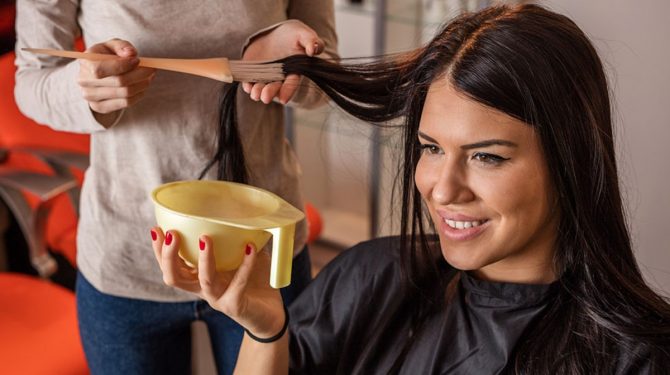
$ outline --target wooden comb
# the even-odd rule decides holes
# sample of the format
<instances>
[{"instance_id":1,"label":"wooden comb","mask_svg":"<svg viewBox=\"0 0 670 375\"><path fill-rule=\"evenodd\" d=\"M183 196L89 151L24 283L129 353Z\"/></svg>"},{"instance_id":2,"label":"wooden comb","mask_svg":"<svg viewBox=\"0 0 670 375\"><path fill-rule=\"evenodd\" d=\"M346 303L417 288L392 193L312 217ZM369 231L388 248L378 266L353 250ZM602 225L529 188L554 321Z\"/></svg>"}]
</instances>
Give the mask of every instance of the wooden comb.
<instances>
[{"instance_id":1,"label":"wooden comb","mask_svg":"<svg viewBox=\"0 0 670 375\"><path fill-rule=\"evenodd\" d=\"M257 61L230 60L224 57L200 59L179 59L165 58L139 57L139 66L190 74L230 83L234 81L247 82L264 82L283 81L285 77L281 63L273 63ZM70 51L50 49L24 48L20 50L34 53L76 59L83 59L95 61L110 60L120 57L116 55Z\"/></svg>"}]
</instances>

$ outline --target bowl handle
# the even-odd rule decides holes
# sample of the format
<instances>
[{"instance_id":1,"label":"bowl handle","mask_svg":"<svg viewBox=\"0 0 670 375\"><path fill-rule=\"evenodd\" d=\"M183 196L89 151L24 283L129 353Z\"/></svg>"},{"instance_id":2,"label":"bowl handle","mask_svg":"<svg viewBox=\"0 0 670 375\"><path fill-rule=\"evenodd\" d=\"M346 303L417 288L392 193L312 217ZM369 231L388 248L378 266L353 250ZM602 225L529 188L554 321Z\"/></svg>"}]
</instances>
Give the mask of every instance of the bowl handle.
<instances>
[{"instance_id":1,"label":"bowl handle","mask_svg":"<svg viewBox=\"0 0 670 375\"><path fill-rule=\"evenodd\" d=\"M271 233L273 242L272 253L270 279L270 285L274 288L281 288L289 285L291 281L295 227L295 223L279 227L265 230Z\"/></svg>"}]
</instances>

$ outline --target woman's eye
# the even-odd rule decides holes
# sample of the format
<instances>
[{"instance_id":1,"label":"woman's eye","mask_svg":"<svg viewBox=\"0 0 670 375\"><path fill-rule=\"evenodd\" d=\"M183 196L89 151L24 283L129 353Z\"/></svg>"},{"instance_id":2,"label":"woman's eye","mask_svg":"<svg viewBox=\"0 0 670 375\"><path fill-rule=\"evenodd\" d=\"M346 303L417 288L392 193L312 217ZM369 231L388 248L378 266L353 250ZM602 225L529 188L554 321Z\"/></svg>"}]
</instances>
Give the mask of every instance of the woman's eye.
<instances>
[{"instance_id":1,"label":"woman's eye","mask_svg":"<svg viewBox=\"0 0 670 375\"><path fill-rule=\"evenodd\" d=\"M438 154L440 151L439 147L433 144L420 144L420 149L422 154Z\"/></svg>"},{"instance_id":2,"label":"woman's eye","mask_svg":"<svg viewBox=\"0 0 670 375\"><path fill-rule=\"evenodd\" d=\"M485 164L494 165L498 165L507 160L509 160L509 158L505 158L494 154L478 152L474 154L473 153L472 159L481 162Z\"/></svg>"}]
</instances>

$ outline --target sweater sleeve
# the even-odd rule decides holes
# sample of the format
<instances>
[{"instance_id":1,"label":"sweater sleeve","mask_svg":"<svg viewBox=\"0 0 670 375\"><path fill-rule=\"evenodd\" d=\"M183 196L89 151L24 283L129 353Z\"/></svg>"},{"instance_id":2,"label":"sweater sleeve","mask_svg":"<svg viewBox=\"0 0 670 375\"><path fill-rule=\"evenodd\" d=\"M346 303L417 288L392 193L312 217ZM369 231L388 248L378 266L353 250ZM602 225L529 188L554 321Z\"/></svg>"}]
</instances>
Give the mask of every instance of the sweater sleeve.
<instances>
[{"instance_id":1,"label":"sweater sleeve","mask_svg":"<svg viewBox=\"0 0 670 375\"><path fill-rule=\"evenodd\" d=\"M75 60L33 54L20 50L27 47L38 48L73 49L75 39L80 35L77 19L79 4L79 0L57 0L53 1L37 0L19 0L17 2L16 83L14 95L17 105L23 114L39 123L47 125L56 130L80 133L90 133L106 129L96 121L87 103L83 98L77 79L80 64ZM121 112L115 122L122 116Z\"/></svg>"}]
</instances>

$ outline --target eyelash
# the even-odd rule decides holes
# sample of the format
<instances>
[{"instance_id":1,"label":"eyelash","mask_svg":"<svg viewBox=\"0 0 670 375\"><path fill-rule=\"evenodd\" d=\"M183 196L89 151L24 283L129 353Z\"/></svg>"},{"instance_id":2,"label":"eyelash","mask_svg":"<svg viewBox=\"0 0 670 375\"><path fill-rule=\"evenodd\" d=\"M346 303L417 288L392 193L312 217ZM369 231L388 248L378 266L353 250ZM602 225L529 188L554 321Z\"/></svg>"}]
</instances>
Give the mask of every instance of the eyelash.
<instances>
[{"instance_id":1,"label":"eyelash","mask_svg":"<svg viewBox=\"0 0 670 375\"><path fill-rule=\"evenodd\" d=\"M471 159L480 162L484 164L496 166L501 164L509 159L494 154L481 152L477 152L472 155ZM425 154L434 155L440 153L439 147L433 144L419 144L421 154Z\"/></svg>"},{"instance_id":2,"label":"eyelash","mask_svg":"<svg viewBox=\"0 0 670 375\"><path fill-rule=\"evenodd\" d=\"M428 154L435 154L439 153L439 147L435 145L431 144L419 144L419 147L421 154L427 153Z\"/></svg>"},{"instance_id":3,"label":"eyelash","mask_svg":"<svg viewBox=\"0 0 670 375\"><path fill-rule=\"evenodd\" d=\"M485 164L493 165L497 165L501 164L505 161L509 160L509 158L505 158L498 155L487 153L479 152L477 152L472 155L471 159L478 161Z\"/></svg>"}]
</instances>

